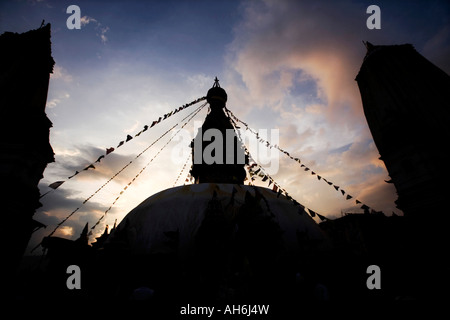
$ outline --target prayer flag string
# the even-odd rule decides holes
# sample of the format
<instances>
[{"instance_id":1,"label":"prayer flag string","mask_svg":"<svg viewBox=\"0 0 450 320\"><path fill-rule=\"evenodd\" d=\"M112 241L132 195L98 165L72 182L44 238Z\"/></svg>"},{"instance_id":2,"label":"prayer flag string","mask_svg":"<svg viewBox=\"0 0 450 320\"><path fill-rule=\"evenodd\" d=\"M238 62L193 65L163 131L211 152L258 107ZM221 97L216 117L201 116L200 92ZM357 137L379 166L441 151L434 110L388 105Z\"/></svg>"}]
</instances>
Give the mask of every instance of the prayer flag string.
<instances>
[{"instance_id":1,"label":"prayer flag string","mask_svg":"<svg viewBox=\"0 0 450 320\"><path fill-rule=\"evenodd\" d=\"M53 235L61 225L62 225L70 218L87 202L93 197L111 181L118 175L128 167L133 161L131 161L116 173L100 187L96 191L83 201L82 205L74 210L65 218L59 223L58 223L54 229L48 236L49 237ZM131 183L135 181L135 180L156 157L180 131L207 103L205 103L199 107L184 118L180 122L185 120L190 117L175 134L169 140L147 164L138 174L125 188L125 191ZM176 127L180 123L177 123L169 129L151 144L135 157L134 160L138 158L143 154L151 147ZM123 190L117 199L116 198L110 208L106 209L105 215L112 207L118 199L123 194ZM42 243L41 241L32 251L39 247Z\"/></svg>"},{"instance_id":2,"label":"prayer flag string","mask_svg":"<svg viewBox=\"0 0 450 320\"><path fill-rule=\"evenodd\" d=\"M99 156L96 161L90 164L79 171L78 170L73 174L66 179L70 180L79 174L83 171L87 171L90 169L95 169L94 163L100 163L102 159L106 156L110 154L120 147L134 138L140 136L144 132L158 124L163 121L169 118L173 115L195 104L206 99L206 97L201 97L189 103L182 105L181 107L177 108L170 112L165 114L154 121L149 125L145 125L138 133L133 136L127 135L126 139L119 142L115 149L114 147L106 148L105 154ZM51 183L48 187L52 189L40 196L42 198L62 185L62 184L68 180L62 180Z\"/></svg>"},{"instance_id":3,"label":"prayer flag string","mask_svg":"<svg viewBox=\"0 0 450 320\"><path fill-rule=\"evenodd\" d=\"M173 182L173 187L175 187L178 181L182 175L190 159L191 159L192 153L190 152L183 166L174 183Z\"/></svg>"},{"instance_id":4,"label":"prayer flag string","mask_svg":"<svg viewBox=\"0 0 450 320\"><path fill-rule=\"evenodd\" d=\"M153 161L167 146L182 129L198 114L207 103L205 103L202 105L190 114L191 116L180 128L161 148L139 172L123 189L118 195L115 199L111 205L104 213L102 217L95 223L91 229L92 231L96 227L112 208L129 187L142 173Z\"/></svg>"},{"instance_id":5,"label":"prayer flag string","mask_svg":"<svg viewBox=\"0 0 450 320\"><path fill-rule=\"evenodd\" d=\"M243 142L241 138L240 134L237 129L239 128L233 118L230 118L238 137L244 149L245 154L249 157L249 164L247 167L249 173L250 179L250 185L254 185L251 183L255 180L255 176L259 177L264 182L269 181L269 186L273 183L272 191L277 192L277 198L282 194L295 205L300 207L299 208L298 214L302 214L307 211L313 219L316 215L315 212L301 204L291 196L288 193L285 189L280 186L269 174L265 172L264 168L255 161L248 149ZM316 214L322 221L328 218L324 217L326 216ZM228 109L225 111L229 111Z\"/></svg>"},{"instance_id":6,"label":"prayer flag string","mask_svg":"<svg viewBox=\"0 0 450 320\"><path fill-rule=\"evenodd\" d=\"M236 117L229 109L225 108L230 118L235 126L235 130L241 128L236 125L236 122L239 122L245 126L245 129L249 131L256 136L257 140L262 143L267 147L271 148L275 148L288 157L292 160L296 161L303 168L305 172L310 172L310 174L316 176L318 180L322 180L332 187L337 191L340 191L345 198L345 200L349 200L354 198L353 196L349 194L339 186L330 181L326 179L315 171L303 164L300 158L293 156L288 152L277 145L273 145L268 141L260 137L257 131L253 129L245 122ZM362 204L361 209L367 210L371 209L370 207L365 204ZM355 199L356 205L361 204L361 201L357 199ZM373 208L372 211L376 212Z\"/></svg>"}]
</instances>

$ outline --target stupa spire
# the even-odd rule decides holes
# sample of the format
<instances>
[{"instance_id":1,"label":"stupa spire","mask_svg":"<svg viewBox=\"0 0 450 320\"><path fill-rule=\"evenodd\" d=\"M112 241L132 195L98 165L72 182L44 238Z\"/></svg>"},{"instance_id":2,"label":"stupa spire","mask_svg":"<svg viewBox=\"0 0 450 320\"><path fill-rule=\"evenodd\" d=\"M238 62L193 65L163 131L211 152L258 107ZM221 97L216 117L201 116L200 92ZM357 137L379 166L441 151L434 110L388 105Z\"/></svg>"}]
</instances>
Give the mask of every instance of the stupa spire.
<instances>
[{"instance_id":1,"label":"stupa spire","mask_svg":"<svg viewBox=\"0 0 450 320\"><path fill-rule=\"evenodd\" d=\"M207 91L207 101L210 105L211 112L207 115L203 124L192 143L193 161L193 167L191 173L197 183L234 183L243 184L246 176L246 172L244 166L248 161L237 137L233 126L223 110L225 108L227 100L227 93L220 85L217 77L215 77L213 86Z\"/></svg>"}]
</instances>

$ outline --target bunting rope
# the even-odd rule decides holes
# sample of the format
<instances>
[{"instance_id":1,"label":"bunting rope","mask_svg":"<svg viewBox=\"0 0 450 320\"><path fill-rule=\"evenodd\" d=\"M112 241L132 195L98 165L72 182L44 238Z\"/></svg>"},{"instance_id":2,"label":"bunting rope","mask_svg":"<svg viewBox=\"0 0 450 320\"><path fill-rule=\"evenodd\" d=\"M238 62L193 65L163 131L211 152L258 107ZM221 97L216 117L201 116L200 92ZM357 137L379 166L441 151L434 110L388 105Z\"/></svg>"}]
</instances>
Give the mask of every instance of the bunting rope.
<instances>
[{"instance_id":1,"label":"bunting rope","mask_svg":"<svg viewBox=\"0 0 450 320\"><path fill-rule=\"evenodd\" d=\"M142 173L161 152L161 151L165 149L169 143L173 140L175 136L177 136L180 131L199 113L207 103L205 103L199 107L190 114L191 116L180 128L161 148L150 160L140 171L120 192L111 205L104 213L95 224L91 228L93 231L96 227L112 208L115 204L125 192L128 188ZM183 168L183 170L187 163L188 162L186 162ZM189 156L188 159L190 158Z\"/></svg>"},{"instance_id":2,"label":"bunting rope","mask_svg":"<svg viewBox=\"0 0 450 320\"><path fill-rule=\"evenodd\" d=\"M53 235L59 228L62 225L69 219L86 203L93 197L110 182L128 167L131 163L142 155L156 143L165 136L171 131L178 126L179 123L177 123L169 129L152 143L136 156L136 157L117 172L100 187L92 194L82 202L82 205L74 210L65 218L59 223L56 226L52 232L47 236L49 237ZM189 114L184 118L180 122L185 121L188 117L192 116L187 122L183 124L182 128L208 103L205 103ZM42 244L42 240L36 247L31 250L31 253ZM164 146L146 166L157 156L168 143ZM114 204L119 199L115 199ZM170 142L174 136L168 141ZM111 206L107 211L111 210ZM181 130L180 128L176 134ZM144 170L144 168L138 175ZM133 181L137 178L135 177Z\"/></svg>"},{"instance_id":3,"label":"bunting rope","mask_svg":"<svg viewBox=\"0 0 450 320\"><path fill-rule=\"evenodd\" d=\"M256 176L260 178L262 182L269 180L269 187L273 183L272 191L277 193L277 198L282 194L295 205L300 207L299 214L306 212L313 218L316 216L320 218L321 221L327 220L328 218L316 212L300 203L295 199L287 193L286 189L285 189L268 174L265 172L263 167L257 163L254 160L248 152L249 156L254 163L247 167L252 181L254 181ZM256 167L256 171L252 171L254 167ZM247 151L248 153L247 147L244 147Z\"/></svg>"},{"instance_id":4,"label":"bunting rope","mask_svg":"<svg viewBox=\"0 0 450 320\"><path fill-rule=\"evenodd\" d=\"M39 197L42 198L51 192L55 190L68 180L69 180L76 176L80 173L87 170L91 169L95 169L95 164L101 162L101 160L110 154L115 150L131 140L136 137L140 136L144 132L158 124L163 121L169 118L173 115L195 104L206 99L206 97L204 96L173 110L173 111L167 113L162 116L157 120L153 121L150 126L148 125L144 125L143 129L133 136L127 135L126 139L119 142L116 148L113 147L107 148L105 154L100 155L95 162L93 162L84 168L79 171L74 171L76 172L65 180L60 180L52 183L48 185L51 189Z\"/></svg>"},{"instance_id":5,"label":"bunting rope","mask_svg":"<svg viewBox=\"0 0 450 320\"><path fill-rule=\"evenodd\" d=\"M300 207L298 213L302 214L306 211L313 219L316 215L323 221L329 219L324 216L319 214L307 207L301 204L296 200L288 194L288 192L277 183L270 175L265 172L264 168L255 161L250 152L243 142L237 125L234 119L230 117L231 110L226 109L227 115L233 126L239 140L244 149L245 154L249 157L249 163L252 162L254 163L247 165L248 170L250 178L250 185L254 185L251 182L254 181L256 176L262 178L262 182L269 180L268 188L273 183L272 191L277 193L277 198L282 194L295 205ZM267 206L268 204L266 199L264 199ZM256 171L252 168L256 167ZM304 210L307 209L308 211Z\"/></svg>"},{"instance_id":6,"label":"bunting rope","mask_svg":"<svg viewBox=\"0 0 450 320\"><path fill-rule=\"evenodd\" d=\"M189 153L189 154L181 170L174 183L173 182L173 187L175 187L177 183L184 171L190 159L191 159L192 153ZM188 180L187 178L185 182L189 181ZM191 167L192 169L192 166Z\"/></svg>"},{"instance_id":7,"label":"bunting rope","mask_svg":"<svg viewBox=\"0 0 450 320\"><path fill-rule=\"evenodd\" d=\"M340 191L345 198L345 200L349 200L355 197L349 194L344 190L340 187L332 182L324 178L313 170L302 163L300 159L292 156L286 151L277 145L273 145L268 141L260 137L259 134L246 123L235 116L230 110L225 107L226 111L228 114L236 129L236 130L240 128L236 123L236 121L242 123L245 127L245 129L249 131L256 136L257 140L265 145L270 148L275 148L288 157L293 160L300 164L300 167L304 168L304 171L308 172L309 170L311 175L315 175L319 181L322 180L332 187L337 191ZM360 200L356 199L355 200L356 205L361 205L360 209L367 210L372 209L369 206L363 203ZM377 212L373 208L372 211Z\"/></svg>"}]
</instances>

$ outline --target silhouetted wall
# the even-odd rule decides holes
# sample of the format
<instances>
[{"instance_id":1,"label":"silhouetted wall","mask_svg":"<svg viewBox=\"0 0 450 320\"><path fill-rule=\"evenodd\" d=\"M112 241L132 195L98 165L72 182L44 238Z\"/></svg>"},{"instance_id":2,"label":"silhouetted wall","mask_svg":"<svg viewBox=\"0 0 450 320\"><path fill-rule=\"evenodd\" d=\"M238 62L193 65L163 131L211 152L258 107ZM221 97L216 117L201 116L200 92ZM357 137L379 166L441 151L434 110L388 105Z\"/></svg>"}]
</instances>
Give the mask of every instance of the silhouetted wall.
<instances>
[{"instance_id":1,"label":"silhouetted wall","mask_svg":"<svg viewBox=\"0 0 450 320\"><path fill-rule=\"evenodd\" d=\"M24 252L33 229L40 225L31 218L36 209L41 206L39 199L40 195L38 185L47 164L54 161L54 154L49 141L49 128L53 125L45 114L49 77L53 70L54 61L51 55L50 23L38 29L21 34L6 32L0 36L0 144L0 174L2 202L1 218L0 222L2 226L1 236L4 258L3 268L12 271L16 268Z\"/></svg>"},{"instance_id":2,"label":"silhouetted wall","mask_svg":"<svg viewBox=\"0 0 450 320\"><path fill-rule=\"evenodd\" d=\"M425 213L430 217L440 217L444 211L445 201L449 190L448 185L449 181L447 147L450 136L450 77L422 56L410 45L375 46L367 43L368 51L356 80L360 90L365 115L376 145L397 190L398 195L397 206L408 216L421 216Z\"/></svg>"}]
</instances>

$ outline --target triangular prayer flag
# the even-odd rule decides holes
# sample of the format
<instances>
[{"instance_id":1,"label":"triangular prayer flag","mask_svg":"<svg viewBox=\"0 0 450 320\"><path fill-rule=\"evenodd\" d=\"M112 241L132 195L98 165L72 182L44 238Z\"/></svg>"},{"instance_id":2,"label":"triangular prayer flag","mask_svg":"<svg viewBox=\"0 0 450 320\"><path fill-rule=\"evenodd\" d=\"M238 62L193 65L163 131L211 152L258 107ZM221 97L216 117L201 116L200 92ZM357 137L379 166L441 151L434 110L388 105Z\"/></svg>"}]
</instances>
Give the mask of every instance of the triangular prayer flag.
<instances>
[{"instance_id":1,"label":"triangular prayer flag","mask_svg":"<svg viewBox=\"0 0 450 320\"><path fill-rule=\"evenodd\" d=\"M157 122L158 121L153 121L151 125L152 128Z\"/></svg>"},{"instance_id":2,"label":"triangular prayer flag","mask_svg":"<svg viewBox=\"0 0 450 320\"><path fill-rule=\"evenodd\" d=\"M92 164L90 164L90 165L83 169L83 170L94 169L95 169L95 166Z\"/></svg>"},{"instance_id":3,"label":"triangular prayer flag","mask_svg":"<svg viewBox=\"0 0 450 320\"><path fill-rule=\"evenodd\" d=\"M310 212L311 217L315 217L316 213L312 210L308 208L309 214Z\"/></svg>"},{"instance_id":4,"label":"triangular prayer flag","mask_svg":"<svg viewBox=\"0 0 450 320\"><path fill-rule=\"evenodd\" d=\"M118 144L117 148L123 145L124 143L124 141L120 141L119 146Z\"/></svg>"},{"instance_id":5,"label":"triangular prayer flag","mask_svg":"<svg viewBox=\"0 0 450 320\"><path fill-rule=\"evenodd\" d=\"M130 141L130 140L134 138L130 135L127 135L126 142Z\"/></svg>"},{"instance_id":6,"label":"triangular prayer flag","mask_svg":"<svg viewBox=\"0 0 450 320\"><path fill-rule=\"evenodd\" d=\"M277 192L278 190L278 188L276 184L274 184L272 190L272 191Z\"/></svg>"},{"instance_id":7,"label":"triangular prayer flag","mask_svg":"<svg viewBox=\"0 0 450 320\"><path fill-rule=\"evenodd\" d=\"M352 197L352 196L347 194L346 199L347 200L351 199Z\"/></svg>"},{"instance_id":8,"label":"triangular prayer flag","mask_svg":"<svg viewBox=\"0 0 450 320\"><path fill-rule=\"evenodd\" d=\"M355 203L356 201L356 204L360 204L361 202L360 201L356 199Z\"/></svg>"},{"instance_id":9,"label":"triangular prayer flag","mask_svg":"<svg viewBox=\"0 0 450 320\"><path fill-rule=\"evenodd\" d=\"M337 192L339 190L339 186L333 185L333 186L336 190Z\"/></svg>"},{"instance_id":10,"label":"triangular prayer flag","mask_svg":"<svg viewBox=\"0 0 450 320\"><path fill-rule=\"evenodd\" d=\"M307 171L311 170L307 167L303 170Z\"/></svg>"},{"instance_id":11,"label":"triangular prayer flag","mask_svg":"<svg viewBox=\"0 0 450 320\"><path fill-rule=\"evenodd\" d=\"M317 175L318 180L321 180L322 177L319 175Z\"/></svg>"},{"instance_id":12,"label":"triangular prayer flag","mask_svg":"<svg viewBox=\"0 0 450 320\"><path fill-rule=\"evenodd\" d=\"M262 178L262 182L263 182L267 181L268 177L269 176L264 175L263 180Z\"/></svg>"},{"instance_id":13,"label":"triangular prayer flag","mask_svg":"<svg viewBox=\"0 0 450 320\"><path fill-rule=\"evenodd\" d=\"M71 176L67 178L70 179L77 175L78 174L80 173L77 171L76 170L75 174L74 174Z\"/></svg>"},{"instance_id":14,"label":"triangular prayer flag","mask_svg":"<svg viewBox=\"0 0 450 320\"><path fill-rule=\"evenodd\" d=\"M106 156L103 155L99 156L99 157L96 161L96 163L101 161L101 159L102 159Z\"/></svg>"},{"instance_id":15,"label":"triangular prayer flag","mask_svg":"<svg viewBox=\"0 0 450 320\"><path fill-rule=\"evenodd\" d=\"M115 150L112 146L111 148L107 148L106 151L106 155L107 155Z\"/></svg>"},{"instance_id":16,"label":"triangular prayer flag","mask_svg":"<svg viewBox=\"0 0 450 320\"><path fill-rule=\"evenodd\" d=\"M328 184L331 185L334 183L327 181Z\"/></svg>"},{"instance_id":17,"label":"triangular prayer flag","mask_svg":"<svg viewBox=\"0 0 450 320\"><path fill-rule=\"evenodd\" d=\"M50 184L49 187L53 189L56 189L66 181L57 181L55 182Z\"/></svg>"},{"instance_id":18,"label":"triangular prayer flag","mask_svg":"<svg viewBox=\"0 0 450 320\"><path fill-rule=\"evenodd\" d=\"M315 175L317 174L313 171L311 171L311 175Z\"/></svg>"},{"instance_id":19,"label":"triangular prayer flag","mask_svg":"<svg viewBox=\"0 0 450 320\"><path fill-rule=\"evenodd\" d=\"M273 181L271 180L269 180L268 188L270 185L271 185Z\"/></svg>"},{"instance_id":20,"label":"triangular prayer flag","mask_svg":"<svg viewBox=\"0 0 450 320\"><path fill-rule=\"evenodd\" d=\"M342 195L345 195L345 192L342 188L341 191Z\"/></svg>"},{"instance_id":21,"label":"triangular prayer flag","mask_svg":"<svg viewBox=\"0 0 450 320\"><path fill-rule=\"evenodd\" d=\"M316 215L321 219L319 220L323 221L327 219L325 216L318 214Z\"/></svg>"},{"instance_id":22,"label":"triangular prayer flag","mask_svg":"<svg viewBox=\"0 0 450 320\"><path fill-rule=\"evenodd\" d=\"M143 131L144 130L141 131L134 136L137 137L143 132Z\"/></svg>"}]
</instances>

